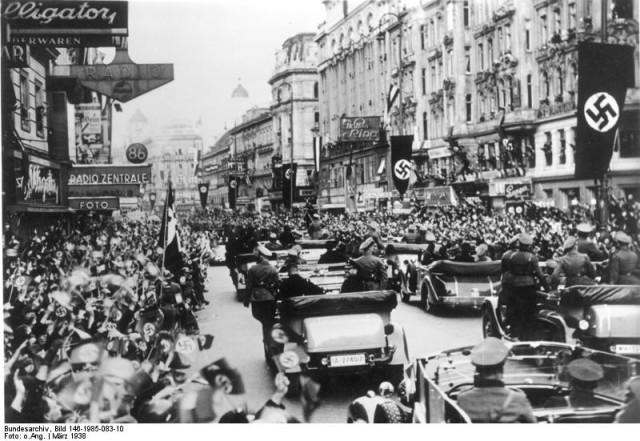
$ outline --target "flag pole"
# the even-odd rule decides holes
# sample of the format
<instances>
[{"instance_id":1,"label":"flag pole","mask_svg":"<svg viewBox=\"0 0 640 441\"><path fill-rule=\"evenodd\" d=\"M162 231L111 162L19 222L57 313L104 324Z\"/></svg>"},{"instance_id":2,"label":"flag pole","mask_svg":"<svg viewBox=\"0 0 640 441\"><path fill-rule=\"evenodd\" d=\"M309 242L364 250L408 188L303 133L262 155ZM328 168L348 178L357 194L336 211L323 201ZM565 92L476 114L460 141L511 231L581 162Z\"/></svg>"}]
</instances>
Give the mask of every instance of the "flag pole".
<instances>
[{"instance_id":1,"label":"flag pole","mask_svg":"<svg viewBox=\"0 0 640 441\"><path fill-rule=\"evenodd\" d=\"M163 229L162 234L163 236L162 245L161 272L165 271L166 250L166 246L168 231L168 225L167 221L168 213L168 204L172 189L171 186L171 176L169 171L168 182L169 180L169 185L167 195L165 199L165 206L163 212L163 217L162 221ZM163 284L161 281L158 300L162 297ZM161 274L163 281L164 279L164 274Z\"/></svg>"}]
</instances>

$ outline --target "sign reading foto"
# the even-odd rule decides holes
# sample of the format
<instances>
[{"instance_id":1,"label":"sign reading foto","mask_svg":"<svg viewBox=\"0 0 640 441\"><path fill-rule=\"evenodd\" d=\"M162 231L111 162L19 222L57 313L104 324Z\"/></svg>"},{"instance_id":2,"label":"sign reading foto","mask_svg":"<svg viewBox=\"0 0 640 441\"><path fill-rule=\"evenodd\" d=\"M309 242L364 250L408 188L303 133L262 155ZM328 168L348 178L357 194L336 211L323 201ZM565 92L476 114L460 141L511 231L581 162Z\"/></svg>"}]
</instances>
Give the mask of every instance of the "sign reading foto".
<instances>
[{"instance_id":1,"label":"sign reading foto","mask_svg":"<svg viewBox=\"0 0 640 441\"><path fill-rule=\"evenodd\" d=\"M118 197L71 197L68 199L69 203L69 207L81 211L113 210L118 210L120 206Z\"/></svg>"},{"instance_id":2,"label":"sign reading foto","mask_svg":"<svg viewBox=\"0 0 640 441\"><path fill-rule=\"evenodd\" d=\"M344 142L371 141L375 141L379 139L380 129L380 117L342 117L340 121L340 140Z\"/></svg>"}]
</instances>

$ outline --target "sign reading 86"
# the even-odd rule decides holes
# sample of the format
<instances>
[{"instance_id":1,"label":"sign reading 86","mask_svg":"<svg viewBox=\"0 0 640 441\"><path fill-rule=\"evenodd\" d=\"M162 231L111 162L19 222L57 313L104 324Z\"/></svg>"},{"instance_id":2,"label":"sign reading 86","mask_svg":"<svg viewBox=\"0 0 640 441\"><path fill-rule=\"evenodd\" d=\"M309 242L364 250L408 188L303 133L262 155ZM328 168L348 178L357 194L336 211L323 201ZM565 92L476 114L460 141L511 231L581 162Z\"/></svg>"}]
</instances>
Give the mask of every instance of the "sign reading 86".
<instances>
[{"instance_id":1,"label":"sign reading 86","mask_svg":"<svg viewBox=\"0 0 640 441\"><path fill-rule=\"evenodd\" d=\"M135 143L130 145L126 150L126 155L127 159L130 163L137 164L142 163L147 160L148 154L147 149L145 145L139 143Z\"/></svg>"}]
</instances>

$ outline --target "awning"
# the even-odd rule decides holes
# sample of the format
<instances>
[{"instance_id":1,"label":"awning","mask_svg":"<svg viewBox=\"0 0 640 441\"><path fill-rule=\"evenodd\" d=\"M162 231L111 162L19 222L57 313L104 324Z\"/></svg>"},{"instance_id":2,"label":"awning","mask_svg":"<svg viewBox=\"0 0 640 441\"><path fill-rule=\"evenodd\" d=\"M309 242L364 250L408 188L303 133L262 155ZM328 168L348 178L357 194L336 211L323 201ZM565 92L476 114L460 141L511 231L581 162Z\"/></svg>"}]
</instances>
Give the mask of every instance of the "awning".
<instances>
[{"instance_id":1,"label":"awning","mask_svg":"<svg viewBox=\"0 0 640 441\"><path fill-rule=\"evenodd\" d=\"M52 206L40 206L26 205L16 204L14 205L10 205L5 207L6 210L10 212L47 213L73 213L77 211L69 208L70 207Z\"/></svg>"}]
</instances>

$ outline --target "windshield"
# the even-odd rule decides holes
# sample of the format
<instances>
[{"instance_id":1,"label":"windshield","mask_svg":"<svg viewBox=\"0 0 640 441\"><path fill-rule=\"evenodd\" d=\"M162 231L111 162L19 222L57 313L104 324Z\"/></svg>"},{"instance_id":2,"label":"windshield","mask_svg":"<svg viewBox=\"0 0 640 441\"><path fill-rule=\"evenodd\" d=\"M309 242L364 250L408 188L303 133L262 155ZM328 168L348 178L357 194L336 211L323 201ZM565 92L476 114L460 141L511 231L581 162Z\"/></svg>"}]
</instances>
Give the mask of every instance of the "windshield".
<instances>
[{"instance_id":1,"label":"windshield","mask_svg":"<svg viewBox=\"0 0 640 441\"><path fill-rule=\"evenodd\" d=\"M572 360L583 357L591 359L603 367L604 377L599 383L595 393L624 402L626 384L630 378L640 373L640 361L616 355L579 347L544 342L546 343L519 343L510 345L510 354L505 364L503 381L507 385L543 385L569 387L569 379L566 368ZM475 369L470 360L471 347L438 355L427 359L426 372L428 377L446 392L464 384L473 384Z\"/></svg>"}]
</instances>

